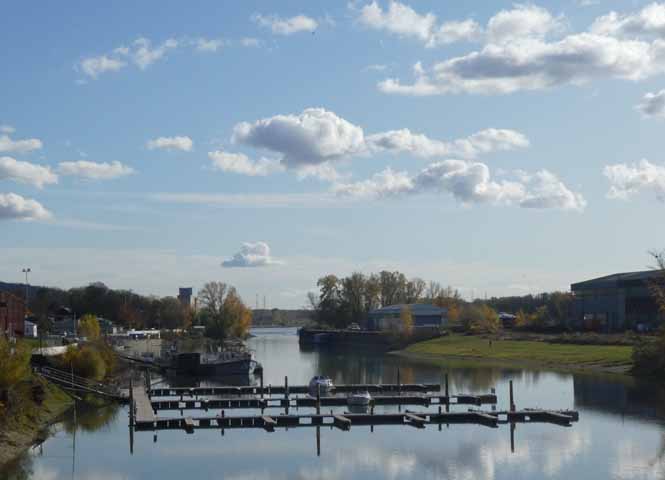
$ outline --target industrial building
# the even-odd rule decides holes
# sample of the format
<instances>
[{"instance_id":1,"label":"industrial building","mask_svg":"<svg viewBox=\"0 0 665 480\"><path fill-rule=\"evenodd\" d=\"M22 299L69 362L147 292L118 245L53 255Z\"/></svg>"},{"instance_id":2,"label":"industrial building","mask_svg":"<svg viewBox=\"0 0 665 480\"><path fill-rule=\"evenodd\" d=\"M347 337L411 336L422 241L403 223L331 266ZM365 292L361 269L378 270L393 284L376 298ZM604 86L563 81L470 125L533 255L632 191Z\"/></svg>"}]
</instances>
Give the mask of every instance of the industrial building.
<instances>
[{"instance_id":1,"label":"industrial building","mask_svg":"<svg viewBox=\"0 0 665 480\"><path fill-rule=\"evenodd\" d=\"M184 287L186 288L181 287L179 290L178 300L180 301L183 306L187 307L191 306L191 300L193 293L193 288L191 287Z\"/></svg>"},{"instance_id":2,"label":"industrial building","mask_svg":"<svg viewBox=\"0 0 665 480\"><path fill-rule=\"evenodd\" d=\"M656 328L664 319L663 313L659 311L658 307L650 290L650 283L655 282L665 283L665 277L662 272L655 270L614 274L572 284L571 289L573 296L571 326L578 328L600 331L621 331L631 329L641 330Z\"/></svg>"},{"instance_id":3,"label":"industrial building","mask_svg":"<svg viewBox=\"0 0 665 480\"><path fill-rule=\"evenodd\" d=\"M4 335L8 337L12 337L16 335L23 335L24 329L24 320L27 312L26 311L24 299L6 291L0 291L0 335Z\"/></svg>"},{"instance_id":4,"label":"industrial building","mask_svg":"<svg viewBox=\"0 0 665 480\"><path fill-rule=\"evenodd\" d=\"M401 329L401 320L400 316L403 309L407 307L410 309L413 321L413 328L420 328L426 327L433 328L439 328L447 324L447 309L427 304L399 304L384 307L370 311L368 316L367 327L368 330L397 330Z\"/></svg>"}]
</instances>

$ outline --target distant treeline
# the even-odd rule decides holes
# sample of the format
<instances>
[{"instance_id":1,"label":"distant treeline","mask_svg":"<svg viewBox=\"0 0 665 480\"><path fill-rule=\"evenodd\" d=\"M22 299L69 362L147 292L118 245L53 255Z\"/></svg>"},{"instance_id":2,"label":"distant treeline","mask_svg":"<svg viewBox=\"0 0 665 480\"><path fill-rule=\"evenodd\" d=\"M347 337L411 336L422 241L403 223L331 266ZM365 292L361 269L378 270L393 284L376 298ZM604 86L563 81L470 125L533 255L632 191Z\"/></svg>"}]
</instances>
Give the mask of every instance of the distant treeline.
<instances>
[{"instance_id":1,"label":"distant treeline","mask_svg":"<svg viewBox=\"0 0 665 480\"><path fill-rule=\"evenodd\" d=\"M99 282L83 287L77 287L66 290L48 287L30 287L28 306L30 314L37 318L42 325L47 326L44 322L57 313L60 308L68 308L79 318L86 314L93 314L111 321L120 327L142 329L152 328L171 329L187 329L193 324L205 325L210 335L216 338L223 338L227 336L243 336L251 324L251 311L246 307L233 287L220 282L208 282L199 293L200 308L196 313L191 306L184 305L175 297L170 296L162 297L140 295L129 290L114 290ZM23 298L25 294L25 285L17 284L0 284L0 287Z\"/></svg>"},{"instance_id":2,"label":"distant treeline","mask_svg":"<svg viewBox=\"0 0 665 480\"><path fill-rule=\"evenodd\" d=\"M284 326L297 327L304 326L312 322L313 315L311 310L301 309L294 310L292 309L276 309L253 309L252 326L256 327L267 326Z\"/></svg>"}]
</instances>

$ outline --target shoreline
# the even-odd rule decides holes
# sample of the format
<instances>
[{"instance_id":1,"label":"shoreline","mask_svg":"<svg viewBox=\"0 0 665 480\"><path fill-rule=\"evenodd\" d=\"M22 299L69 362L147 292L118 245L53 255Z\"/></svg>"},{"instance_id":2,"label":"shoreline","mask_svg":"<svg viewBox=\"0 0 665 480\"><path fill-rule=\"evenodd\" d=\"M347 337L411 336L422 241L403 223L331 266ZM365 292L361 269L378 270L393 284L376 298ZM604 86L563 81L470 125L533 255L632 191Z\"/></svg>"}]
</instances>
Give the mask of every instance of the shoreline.
<instances>
[{"instance_id":1,"label":"shoreline","mask_svg":"<svg viewBox=\"0 0 665 480\"><path fill-rule=\"evenodd\" d=\"M462 363L469 365L504 367L516 367L530 369L543 369L562 372L592 373L624 376L638 378L632 371L632 360L630 356L630 347L622 346L607 346L572 344L555 344L541 341L521 340L493 340L490 345L484 337L453 335L429 341L414 343L404 349L389 352L390 354L428 363Z\"/></svg>"},{"instance_id":2,"label":"shoreline","mask_svg":"<svg viewBox=\"0 0 665 480\"><path fill-rule=\"evenodd\" d=\"M58 387L33 378L30 383L42 383L45 387L46 394L42 405L32 405L36 410L36 414L21 412L17 414L12 412L16 417L11 419L8 424L0 427L0 473L18 459L34 445L48 438L48 429L64 413L74 404L74 400Z\"/></svg>"},{"instance_id":3,"label":"shoreline","mask_svg":"<svg viewBox=\"0 0 665 480\"><path fill-rule=\"evenodd\" d=\"M625 377L638 379L642 377L634 375L629 367L611 367L599 365L572 366L566 365L557 365L544 362L525 360L514 360L471 356L449 355L434 354L410 352L406 349L387 352L388 354L429 364L456 363L465 366L489 367L506 368L513 367L534 370L546 370L555 372L572 373L600 374Z\"/></svg>"}]
</instances>

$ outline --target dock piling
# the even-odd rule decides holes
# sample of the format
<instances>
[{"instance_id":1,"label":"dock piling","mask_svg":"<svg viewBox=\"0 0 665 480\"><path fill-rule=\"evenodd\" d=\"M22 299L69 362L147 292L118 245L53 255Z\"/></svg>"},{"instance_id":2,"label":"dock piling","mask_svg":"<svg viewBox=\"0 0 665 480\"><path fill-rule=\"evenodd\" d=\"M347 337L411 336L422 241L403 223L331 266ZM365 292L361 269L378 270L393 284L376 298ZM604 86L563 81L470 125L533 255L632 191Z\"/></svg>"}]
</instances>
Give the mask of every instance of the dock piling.
<instances>
[{"instance_id":1,"label":"dock piling","mask_svg":"<svg viewBox=\"0 0 665 480\"><path fill-rule=\"evenodd\" d=\"M514 413L516 409L514 401L513 381L511 379L509 382L509 393L510 411Z\"/></svg>"}]
</instances>

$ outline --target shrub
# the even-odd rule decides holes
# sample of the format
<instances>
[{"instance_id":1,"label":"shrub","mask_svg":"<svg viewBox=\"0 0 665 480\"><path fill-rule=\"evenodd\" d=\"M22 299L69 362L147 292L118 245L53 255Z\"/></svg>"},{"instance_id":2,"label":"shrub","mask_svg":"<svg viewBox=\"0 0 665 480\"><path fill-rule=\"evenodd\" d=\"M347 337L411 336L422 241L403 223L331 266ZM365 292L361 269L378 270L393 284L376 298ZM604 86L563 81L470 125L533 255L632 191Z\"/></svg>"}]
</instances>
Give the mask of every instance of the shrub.
<instances>
[{"instance_id":1,"label":"shrub","mask_svg":"<svg viewBox=\"0 0 665 480\"><path fill-rule=\"evenodd\" d=\"M60 368L66 370L73 369L73 374L83 377L96 380L102 380L106 374L107 368L103 355L91 346L85 346L79 349L75 347L70 347L60 360Z\"/></svg>"}]
</instances>

